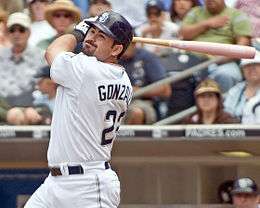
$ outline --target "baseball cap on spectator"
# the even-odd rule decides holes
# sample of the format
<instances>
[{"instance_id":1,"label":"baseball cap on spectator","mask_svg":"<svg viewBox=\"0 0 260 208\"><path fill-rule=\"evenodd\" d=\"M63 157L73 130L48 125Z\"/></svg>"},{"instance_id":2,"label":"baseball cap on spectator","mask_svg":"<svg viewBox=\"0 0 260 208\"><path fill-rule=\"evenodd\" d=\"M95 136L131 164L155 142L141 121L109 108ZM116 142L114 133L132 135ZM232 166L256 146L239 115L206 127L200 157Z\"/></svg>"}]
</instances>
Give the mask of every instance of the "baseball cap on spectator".
<instances>
[{"instance_id":1,"label":"baseball cap on spectator","mask_svg":"<svg viewBox=\"0 0 260 208\"><path fill-rule=\"evenodd\" d=\"M159 12L165 11L165 7L164 3L160 0L149 0L146 4L146 14L149 14L149 10L152 8L154 8Z\"/></svg>"},{"instance_id":2,"label":"baseball cap on spectator","mask_svg":"<svg viewBox=\"0 0 260 208\"><path fill-rule=\"evenodd\" d=\"M35 74L34 77L37 78L50 78L50 67L49 66L45 66L43 67L38 71L39 72Z\"/></svg>"},{"instance_id":3,"label":"baseball cap on spectator","mask_svg":"<svg viewBox=\"0 0 260 208\"><path fill-rule=\"evenodd\" d=\"M194 94L196 96L197 96L204 93L209 92L217 93L217 94L221 95L221 91L219 86L217 82L211 79L207 79L203 81L196 87Z\"/></svg>"},{"instance_id":4,"label":"baseball cap on spectator","mask_svg":"<svg viewBox=\"0 0 260 208\"><path fill-rule=\"evenodd\" d=\"M11 14L8 18L7 23L7 27L9 28L13 26L14 25L19 25L25 28L29 29L31 25L31 21L29 16L27 14L19 12L18 12Z\"/></svg>"},{"instance_id":5,"label":"baseball cap on spectator","mask_svg":"<svg viewBox=\"0 0 260 208\"><path fill-rule=\"evenodd\" d=\"M246 177L245 178L241 178L234 181L233 188L231 192L232 195L239 194L247 194L258 195L259 193L259 191L256 183L253 179Z\"/></svg>"},{"instance_id":6,"label":"baseball cap on spectator","mask_svg":"<svg viewBox=\"0 0 260 208\"><path fill-rule=\"evenodd\" d=\"M111 2L107 0L90 0L90 5L94 4L103 3L101 4L109 5L110 7L111 3Z\"/></svg>"},{"instance_id":7,"label":"baseball cap on spectator","mask_svg":"<svg viewBox=\"0 0 260 208\"><path fill-rule=\"evenodd\" d=\"M68 12L72 15L73 21L74 22L79 22L81 17L81 13L79 8L70 0L57 0L47 6L45 12L45 18L51 25L52 16L55 12L60 11L64 11Z\"/></svg>"},{"instance_id":8,"label":"baseball cap on spectator","mask_svg":"<svg viewBox=\"0 0 260 208\"><path fill-rule=\"evenodd\" d=\"M257 52L254 58L255 59L241 59L240 67L245 67L243 66L254 64L260 64L260 52Z\"/></svg>"}]
</instances>

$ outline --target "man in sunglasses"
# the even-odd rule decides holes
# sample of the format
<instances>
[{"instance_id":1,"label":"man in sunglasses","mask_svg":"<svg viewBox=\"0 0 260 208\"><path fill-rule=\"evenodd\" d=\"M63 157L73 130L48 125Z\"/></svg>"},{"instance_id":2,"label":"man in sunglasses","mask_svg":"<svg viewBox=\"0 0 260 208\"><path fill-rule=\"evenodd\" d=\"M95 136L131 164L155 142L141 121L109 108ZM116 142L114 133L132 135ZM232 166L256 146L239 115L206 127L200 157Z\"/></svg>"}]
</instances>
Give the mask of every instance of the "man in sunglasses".
<instances>
[{"instance_id":1,"label":"man in sunglasses","mask_svg":"<svg viewBox=\"0 0 260 208\"><path fill-rule=\"evenodd\" d=\"M258 187L256 183L253 179L246 177L244 178L240 178L234 181L233 188L231 192L233 201L233 204L235 208L260 208L259 204L258 204L260 199L259 196L259 192Z\"/></svg>"},{"instance_id":2,"label":"man in sunglasses","mask_svg":"<svg viewBox=\"0 0 260 208\"><path fill-rule=\"evenodd\" d=\"M0 78L1 82L0 89L0 97L1 97L7 100L11 107L25 107L32 106L33 96L32 98L32 93L34 89L34 76L37 72L45 63L43 52L39 49L34 47L29 46L28 41L29 36L30 38L30 25L31 25L29 16L23 13L14 13L9 16L7 21L8 35L10 39L12 46L3 48L0 51ZM12 124L20 124L16 119L17 117L11 113L10 116L14 119ZM13 111L14 114L18 111Z\"/></svg>"},{"instance_id":3,"label":"man in sunglasses","mask_svg":"<svg viewBox=\"0 0 260 208\"><path fill-rule=\"evenodd\" d=\"M29 16L23 13L18 12L10 15L7 21L8 35L10 39L12 46L3 48L0 51L0 78L1 82L0 89L0 96L7 101L11 108L7 113L6 121L10 124L14 124L18 125L23 124L33 124L38 123L38 116L34 117L34 115L31 116L35 118L30 119L26 116L27 108L33 105L33 100L32 93L34 89L35 81L34 75L45 63L44 56L43 52L39 49L28 44L28 40L30 36L30 28L31 24ZM28 119L31 122L27 123Z\"/></svg>"}]
</instances>

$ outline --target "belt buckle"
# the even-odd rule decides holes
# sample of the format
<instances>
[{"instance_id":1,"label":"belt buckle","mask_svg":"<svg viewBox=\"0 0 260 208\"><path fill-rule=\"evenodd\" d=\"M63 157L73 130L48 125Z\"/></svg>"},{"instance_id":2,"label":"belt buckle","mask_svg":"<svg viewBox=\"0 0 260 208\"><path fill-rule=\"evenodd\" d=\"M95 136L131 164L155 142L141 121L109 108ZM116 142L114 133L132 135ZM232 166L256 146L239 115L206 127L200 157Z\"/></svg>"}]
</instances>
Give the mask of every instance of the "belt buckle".
<instances>
[{"instance_id":1,"label":"belt buckle","mask_svg":"<svg viewBox=\"0 0 260 208\"><path fill-rule=\"evenodd\" d=\"M63 176L68 176L69 174L68 166L65 162L64 164L60 164L60 170Z\"/></svg>"}]
</instances>

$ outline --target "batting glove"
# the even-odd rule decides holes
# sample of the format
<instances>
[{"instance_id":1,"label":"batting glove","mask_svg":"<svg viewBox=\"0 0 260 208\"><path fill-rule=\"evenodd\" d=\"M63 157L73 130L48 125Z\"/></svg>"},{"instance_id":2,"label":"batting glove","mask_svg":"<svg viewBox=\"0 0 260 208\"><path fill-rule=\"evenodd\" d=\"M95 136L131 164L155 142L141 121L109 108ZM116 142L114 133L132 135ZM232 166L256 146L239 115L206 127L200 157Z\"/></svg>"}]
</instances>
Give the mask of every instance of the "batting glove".
<instances>
[{"instance_id":1,"label":"batting glove","mask_svg":"<svg viewBox=\"0 0 260 208\"><path fill-rule=\"evenodd\" d=\"M72 33L76 38L78 43L79 42L83 42L84 39L90 27L89 23L87 22L91 21L89 22L93 21L93 23L96 19L96 17L92 18L88 18L81 21L81 22L74 26L74 31L73 29Z\"/></svg>"}]
</instances>

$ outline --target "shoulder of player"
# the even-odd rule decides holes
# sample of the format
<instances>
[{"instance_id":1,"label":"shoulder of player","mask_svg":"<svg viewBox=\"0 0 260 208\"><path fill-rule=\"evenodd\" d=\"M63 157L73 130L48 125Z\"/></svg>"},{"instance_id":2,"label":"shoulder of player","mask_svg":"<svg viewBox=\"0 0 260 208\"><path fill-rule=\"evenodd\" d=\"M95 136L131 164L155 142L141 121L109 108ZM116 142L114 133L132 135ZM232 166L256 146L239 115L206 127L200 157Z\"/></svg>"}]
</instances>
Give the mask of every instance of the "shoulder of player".
<instances>
[{"instance_id":1,"label":"shoulder of player","mask_svg":"<svg viewBox=\"0 0 260 208\"><path fill-rule=\"evenodd\" d=\"M73 62L75 62L78 66L78 64L86 66L94 64L97 64L99 62L96 58L92 56L88 56L82 53L76 54L72 52L64 52L60 54L64 59L68 59L72 61Z\"/></svg>"},{"instance_id":2,"label":"shoulder of player","mask_svg":"<svg viewBox=\"0 0 260 208\"><path fill-rule=\"evenodd\" d=\"M126 71L124 69L123 74L123 76L125 80L124 83L129 86L130 86L130 87L132 91L132 85L129 77Z\"/></svg>"}]
</instances>

